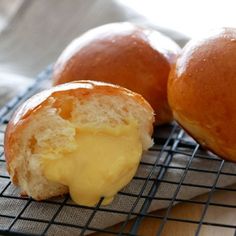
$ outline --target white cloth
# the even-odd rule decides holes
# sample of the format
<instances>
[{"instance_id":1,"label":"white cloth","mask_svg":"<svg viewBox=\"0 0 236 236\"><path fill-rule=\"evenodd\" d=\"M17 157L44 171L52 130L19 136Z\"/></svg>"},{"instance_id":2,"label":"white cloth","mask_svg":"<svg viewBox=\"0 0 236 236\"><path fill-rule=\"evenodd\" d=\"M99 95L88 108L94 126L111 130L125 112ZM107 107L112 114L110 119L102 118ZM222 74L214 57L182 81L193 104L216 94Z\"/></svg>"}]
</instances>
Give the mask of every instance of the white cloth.
<instances>
[{"instance_id":1,"label":"white cloth","mask_svg":"<svg viewBox=\"0 0 236 236\"><path fill-rule=\"evenodd\" d=\"M49 64L54 62L68 43L70 43L73 39L89 29L107 23L125 21L129 21L143 25L147 25L159 29L173 38L182 45L186 42L186 37L173 31L165 29L161 29L156 25L146 20L142 15L138 14L131 10L120 5L114 0L48 0L17 0L22 2L20 2L17 13L11 19L7 27L0 33L0 71L17 74L29 77L34 77Z\"/></svg>"}]
</instances>

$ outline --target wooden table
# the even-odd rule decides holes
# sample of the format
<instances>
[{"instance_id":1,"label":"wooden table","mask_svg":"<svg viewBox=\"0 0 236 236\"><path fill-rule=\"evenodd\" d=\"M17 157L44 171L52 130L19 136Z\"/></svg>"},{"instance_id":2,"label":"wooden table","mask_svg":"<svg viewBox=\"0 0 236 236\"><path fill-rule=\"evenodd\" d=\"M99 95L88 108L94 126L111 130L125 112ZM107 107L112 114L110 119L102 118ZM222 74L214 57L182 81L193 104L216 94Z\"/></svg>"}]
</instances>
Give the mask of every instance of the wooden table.
<instances>
[{"instance_id":1,"label":"wooden table","mask_svg":"<svg viewBox=\"0 0 236 236\"><path fill-rule=\"evenodd\" d=\"M206 213L204 220L206 222L226 224L233 225L236 227L236 208L232 208L222 207L210 205ZM169 216L174 218L194 220L199 221L205 205L201 204L186 203L182 203L173 207ZM197 227L197 224L173 221L168 221L165 225L161 235L164 236L189 236L194 235ZM137 235L146 236L152 236L156 235L158 229L161 223L161 220L148 218L143 220ZM225 228L214 226L203 225L200 232L200 236L233 236L235 230L231 228ZM217 191L213 194L211 202L223 204L228 204L235 205L236 199L236 192L222 191ZM203 195L195 198L194 200L202 201L206 201L208 194ZM166 210L155 211L155 214L160 215L165 215ZM106 236L111 234L97 233L92 236ZM119 224L110 229L119 231ZM132 224L132 219L128 226L129 228Z\"/></svg>"}]
</instances>

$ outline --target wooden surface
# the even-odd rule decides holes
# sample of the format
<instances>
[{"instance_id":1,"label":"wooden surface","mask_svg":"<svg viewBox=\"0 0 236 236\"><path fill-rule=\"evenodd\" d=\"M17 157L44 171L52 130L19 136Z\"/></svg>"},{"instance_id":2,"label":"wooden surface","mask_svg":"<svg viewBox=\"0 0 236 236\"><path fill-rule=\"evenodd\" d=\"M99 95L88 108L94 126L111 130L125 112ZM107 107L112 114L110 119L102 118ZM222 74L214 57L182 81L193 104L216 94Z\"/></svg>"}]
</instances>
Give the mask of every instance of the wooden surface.
<instances>
[{"instance_id":1,"label":"wooden surface","mask_svg":"<svg viewBox=\"0 0 236 236\"><path fill-rule=\"evenodd\" d=\"M226 224L233 225L236 227L236 208L230 208L214 206L210 205L206 213L204 220L206 222ZM192 220L199 221L205 205L200 204L186 203L182 203L173 207L169 216L175 218ZM172 221L168 221L165 225L161 235L164 236L189 236L194 235L197 228L197 224L188 223ZM138 232L138 235L145 236L152 236L156 235L159 227L161 223L161 220L155 219L147 218L143 220ZM230 228L226 228L220 227L215 226L203 225L200 232L200 236L233 236L235 230ZM216 191L212 197L211 202L223 204L228 204L235 205L236 199L236 192L222 191ZM194 199L194 200L205 201L209 195L205 194ZM165 215L166 210L155 211L154 214L161 216ZM121 225L116 225L110 229L118 231L119 233L120 226ZM97 233L92 236L105 236L111 234ZM131 220L128 227L131 226L133 221Z\"/></svg>"}]
</instances>

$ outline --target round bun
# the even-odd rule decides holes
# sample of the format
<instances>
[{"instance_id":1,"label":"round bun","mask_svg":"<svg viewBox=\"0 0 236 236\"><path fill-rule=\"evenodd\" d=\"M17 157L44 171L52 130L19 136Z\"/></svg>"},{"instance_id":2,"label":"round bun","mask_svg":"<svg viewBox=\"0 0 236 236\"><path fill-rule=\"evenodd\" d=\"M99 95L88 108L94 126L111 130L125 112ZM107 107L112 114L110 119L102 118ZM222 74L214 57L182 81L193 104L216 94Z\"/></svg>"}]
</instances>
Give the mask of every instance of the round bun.
<instances>
[{"instance_id":1,"label":"round bun","mask_svg":"<svg viewBox=\"0 0 236 236\"><path fill-rule=\"evenodd\" d=\"M87 81L78 81L61 85L36 94L20 106L11 119L6 130L4 148L8 171L14 184L19 186L23 194L30 196L37 200L40 200L68 193L68 184L58 175L72 173L74 176L72 181L76 186L76 191L81 191L78 196L84 196L84 200L80 199L76 202L86 205L95 205L101 196L107 197L108 204L114 195L131 180L138 166L142 151L148 149L152 144L151 134L153 129L154 115L152 108L140 95L121 87L101 82ZM60 167L60 162L53 162L50 171L43 169L43 166L52 161L62 161L69 161L70 169L66 169L66 162L61 171L56 169ZM129 160L126 155L129 150L134 158ZM111 149L112 153L105 157L105 154ZM105 147L98 149L101 142ZM131 146L135 141L138 146ZM108 190L100 193L107 186ZM75 175L84 173L83 177ZM89 147L83 148L84 143ZM117 157L116 152L121 153ZM92 187L92 183L98 184ZM94 197L97 191L98 197ZM129 130L133 132L132 137ZM118 149L113 150L113 146ZM108 158L104 162L103 158ZM84 174L88 171L88 176ZM87 179L92 182L87 183ZM127 150L123 149L126 145ZM140 153L135 152L139 149ZM66 176L66 180L70 177Z\"/></svg>"},{"instance_id":2,"label":"round bun","mask_svg":"<svg viewBox=\"0 0 236 236\"><path fill-rule=\"evenodd\" d=\"M140 94L151 104L156 114L156 120L158 124L166 123L172 120L172 114L167 101L167 81L171 65L174 63L180 49L176 43L167 37L154 30L142 28L129 23L113 23L96 28L91 30L74 40L63 52L56 63L54 68L53 81L54 85L60 84L77 80L93 80L106 82L122 86Z\"/></svg>"},{"instance_id":3,"label":"round bun","mask_svg":"<svg viewBox=\"0 0 236 236\"><path fill-rule=\"evenodd\" d=\"M236 70L236 29L232 28L223 28L212 31L201 39L190 41L184 48L181 54L177 60L175 68L171 70L168 86L168 95L169 103L173 111L174 117L185 130L189 132L198 142L223 158L229 160L236 162Z\"/></svg>"}]
</instances>

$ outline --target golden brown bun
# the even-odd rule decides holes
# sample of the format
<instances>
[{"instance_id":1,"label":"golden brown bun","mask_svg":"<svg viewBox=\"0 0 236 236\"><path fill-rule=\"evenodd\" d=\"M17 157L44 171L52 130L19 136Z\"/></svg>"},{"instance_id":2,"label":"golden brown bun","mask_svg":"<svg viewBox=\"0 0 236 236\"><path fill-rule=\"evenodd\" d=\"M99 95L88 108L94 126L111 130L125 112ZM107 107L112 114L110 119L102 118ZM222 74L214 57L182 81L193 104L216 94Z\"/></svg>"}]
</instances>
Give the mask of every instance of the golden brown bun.
<instances>
[{"instance_id":1,"label":"golden brown bun","mask_svg":"<svg viewBox=\"0 0 236 236\"><path fill-rule=\"evenodd\" d=\"M236 29L232 28L224 28L213 31L202 39L190 41L184 48L176 63L176 67L171 70L168 86L168 95L169 103L173 111L174 117L180 124L185 129L201 144L214 152L224 158L232 161L236 161L236 73Z\"/></svg>"},{"instance_id":2,"label":"golden brown bun","mask_svg":"<svg viewBox=\"0 0 236 236\"><path fill-rule=\"evenodd\" d=\"M172 120L172 115L167 102L167 81L171 65L175 62L176 57L180 49L178 45L170 39L154 30L141 28L129 23L113 23L96 28L89 31L73 41L63 52L56 63L54 68L53 79L54 86L60 84L76 80L93 80L106 82L120 85L140 94L150 103L156 113L156 120L158 124L166 123Z\"/></svg>"},{"instance_id":3,"label":"golden brown bun","mask_svg":"<svg viewBox=\"0 0 236 236\"><path fill-rule=\"evenodd\" d=\"M35 149L44 142L50 143L50 147L54 150L58 148L63 152L72 138L74 127L78 127L92 123L95 127L105 124L113 126L126 123L127 118L134 119L138 123L140 139L142 143L143 150L148 149L152 144L151 136L153 128L154 117L152 108L141 96L124 88L100 82L88 81L79 81L65 84L64 84L36 94L20 106L11 119L7 127L5 135L5 144L4 148L8 171L14 184L20 186L22 193L31 196L35 199L40 200L64 194L68 192L68 188L64 185L49 181L43 175L40 165L40 158L35 153Z\"/></svg>"}]
</instances>

